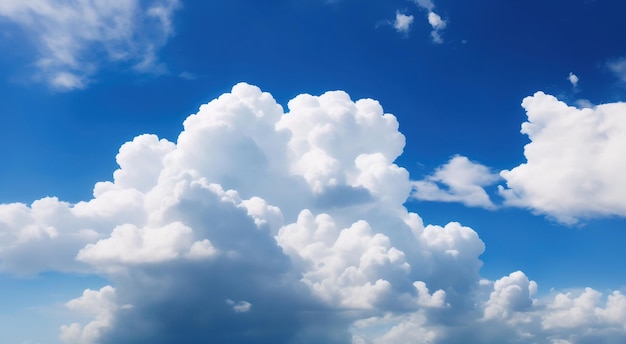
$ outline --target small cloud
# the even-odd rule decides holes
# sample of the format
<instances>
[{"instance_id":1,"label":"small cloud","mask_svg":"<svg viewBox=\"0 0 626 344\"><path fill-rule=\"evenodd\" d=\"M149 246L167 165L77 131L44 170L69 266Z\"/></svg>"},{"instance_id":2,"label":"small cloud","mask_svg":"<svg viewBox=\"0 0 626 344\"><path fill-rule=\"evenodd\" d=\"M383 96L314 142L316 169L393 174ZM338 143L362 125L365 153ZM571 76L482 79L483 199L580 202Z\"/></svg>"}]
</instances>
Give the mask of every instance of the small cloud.
<instances>
[{"instance_id":1,"label":"small cloud","mask_svg":"<svg viewBox=\"0 0 626 344\"><path fill-rule=\"evenodd\" d=\"M434 174L427 177L423 180L413 182L414 191L412 197L419 200L449 202L459 202L471 207L481 207L494 210L495 206L483 187L493 184L501 178L497 174L491 172L488 167L471 161L466 157L458 155L451 158L449 162L437 168Z\"/></svg>"},{"instance_id":2,"label":"small cloud","mask_svg":"<svg viewBox=\"0 0 626 344\"><path fill-rule=\"evenodd\" d=\"M444 20L436 13L431 11L428 15L428 20L433 29L431 32L431 36L433 40L433 42L439 44L443 43L443 39L441 35L441 31L445 29L448 23Z\"/></svg>"},{"instance_id":3,"label":"small cloud","mask_svg":"<svg viewBox=\"0 0 626 344\"><path fill-rule=\"evenodd\" d=\"M576 88L578 84L579 80L578 76L571 72L570 71L568 78L567 78L574 88Z\"/></svg>"},{"instance_id":4,"label":"small cloud","mask_svg":"<svg viewBox=\"0 0 626 344\"><path fill-rule=\"evenodd\" d=\"M236 301L236 302L230 299L226 299L226 303L232 306L233 310L238 313L244 313L250 311L252 304L246 301Z\"/></svg>"},{"instance_id":5,"label":"small cloud","mask_svg":"<svg viewBox=\"0 0 626 344\"><path fill-rule=\"evenodd\" d=\"M428 15L428 19L429 23L435 31L436 30L442 30L446 28L447 24L439 15L434 12L430 12Z\"/></svg>"},{"instance_id":6,"label":"small cloud","mask_svg":"<svg viewBox=\"0 0 626 344\"><path fill-rule=\"evenodd\" d=\"M439 44L443 43L442 31L446 28L447 22L438 14L434 11L435 6L432 0L412 0L417 6L427 11L428 13L427 17L428 21L432 28L431 37L434 43Z\"/></svg>"},{"instance_id":7,"label":"small cloud","mask_svg":"<svg viewBox=\"0 0 626 344\"><path fill-rule=\"evenodd\" d=\"M84 89L86 86L86 82L85 78L69 72L59 72L50 79L51 85L60 90L67 91L78 89Z\"/></svg>"},{"instance_id":8,"label":"small cloud","mask_svg":"<svg viewBox=\"0 0 626 344\"><path fill-rule=\"evenodd\" d=\"M412 24L415 18L411 15L406 15L399 12L396 12L396 18L394 24L393 22L393 27L395 28L397 32L407 34L409 31Z\"/></svg>"}]
</instances>

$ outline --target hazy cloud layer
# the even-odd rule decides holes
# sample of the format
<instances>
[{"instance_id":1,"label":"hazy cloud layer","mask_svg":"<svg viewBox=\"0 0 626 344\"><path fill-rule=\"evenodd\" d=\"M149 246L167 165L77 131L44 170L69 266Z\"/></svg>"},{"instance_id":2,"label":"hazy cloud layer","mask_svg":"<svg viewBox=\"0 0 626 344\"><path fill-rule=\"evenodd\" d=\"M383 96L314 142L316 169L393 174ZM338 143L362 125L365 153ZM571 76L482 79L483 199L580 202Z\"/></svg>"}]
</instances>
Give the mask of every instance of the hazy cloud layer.
<instances>
[{"instance_id":1,"label":"hazy cloud layer","mask_svg":"<svg viewBox=\"0 0 626 344\"><path fill-rule=\"evenodd\" d=\"M172 33L171 17L178 4L178 0L161 0L146 2L135 0L117 0L111 1L83 0L58 1L50 0L24 1L19 0L8 0L0 2L0 17L6 19L22 28L33 43L38 55L34 63L37 69L35 78L61 90L80 89L86 87L103 62L112 61L129 63L136 71L161 74L165 71L165 67L159 63L156 53L165 43Z\"/></svg>"},{"instance_id":2,"label":"hazy cloud layer","mask_svg":"<svg viewBox=\"0 0 626 344\"><path fill-rule=\"evenodd\" d=\"M50 197L29 204L0 204L0 258L5 272L28 273L51 270L92 272L107 277L112 285L87 291L65 305L77 315L77 321L61 327L61 339L68 343L170 343L174 342L285 343L527 343L530 337L536 343L608 343L625 338L626 298L618 290L605 297L593 289L564 292L537 299L538 285L519 270L492 282L479 277L484 244L474 230L452 221L444 226L424 225L420 217L403 206L414 185L405 169L393 163L405 146L395 116L385 113L378 102L368 99L354 101L344 92L336 91L317 96L303 94L289 101L287 114L271 95L247 84L238 84L231 91L208 103L186 120L176 143L143 134L121 147L112 181L96 183L93 199L71 205ZM457 156L435 176L454 190L457 170L476 172L469 184L483 184L481 177L496 178L483 166ZM465 196L473 194L457 188L455 192Z\"/></svg>"}]
</instances>

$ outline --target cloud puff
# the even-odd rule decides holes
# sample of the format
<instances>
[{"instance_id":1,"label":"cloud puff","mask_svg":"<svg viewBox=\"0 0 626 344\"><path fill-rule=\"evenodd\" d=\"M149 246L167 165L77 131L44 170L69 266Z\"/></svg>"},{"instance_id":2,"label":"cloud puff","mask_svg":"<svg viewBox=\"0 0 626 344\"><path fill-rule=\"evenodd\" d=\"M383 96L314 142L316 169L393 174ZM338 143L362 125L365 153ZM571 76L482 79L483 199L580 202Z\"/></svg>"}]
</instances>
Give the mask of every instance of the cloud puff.
<instances>
[{"instance_id":1,"label":"cloud puff","mask_svg":"<svg viewBox=\"0 0 626 344\"><path fill-rule=\"evenodd\" d=\"M522 106L526 109L528 121L523 124L521 132L529 136L531 142L525 146L524 152L527 162L509 170L502 171L501 176L506 180L507 188L500 187L500 193L505 199L506 205L525 207L550 216L564 223L573 223L583 218L617 215L626 217L626 200L623 196L626 192L626 184L621 172L626 168L626 161L623 154L623 148L626 144L626 123L623 115L626 111L626 104L618 103L599 105L593 108L579 109L568 105L549 95L540 92L524 99Z\"/></svg>"},{"instance_id":2,"label":"cloud puff","mask_svg":"<svg viewBox=\"0 0 626 344\"><path fill-rule=\"evenodd\" d=\"M156 52L167 41L173 30L171 20L172 13L178 5L178 0L160 0L151 2L148 6L139 0L119 1L98 1L94 0L82 1L73 0L60 2L47 0L35 1L19 1L11 0L0 3L0 16L22 27L34 42L39 56L35 63L38 69L37 78L60 90L80 89L86 87L92 76L98 71L100 62L94 56L106 56L107 61L124 61L132 64L134 69L142 72L161 73L165 70L156 57Z\"/></svg>"},{"instance_id":3,"label":"cloud puff","mask_svg":"<svg viewBox=\"0 0 626 344\"><path fill-rule=\"evenodd\" d=\"M397 32L406 34L409 31L412 24L414 20L414 18L412 15L408 15L400 13L401 12L396 12L396 17L393 26L396 30Z\"/></svg>"},{"instance_id":4,"label":"cloud puff","mask_svg":"<svg viewBox=\"0 0 626 344\"><path fill-rule=\"evenodd\" d=\"M451 158L449 162L437 168L433 175L428 176L423 180L413 182L414 191L411 196L419 200L452 202L460 202L468 206L479 207L490 209L496 208L484 188L485 187L493 184L501 178L497 174L491 172L488 167L471 161L466 157L457 155Z\"/></svg>"},{"instance_id":5,"label":"cloud puff","mask_svg":"<svg viewBox=\"0 0 626 344\"><path fill-rule=\"evenodd\" d=\"M567 79L572 85L575 89L577 87L579 80L578 76L571 72L570 72Z\"/></svg>"},{"instance_id":6,"label":"cloud puff","mask_svg":"<svg viewBox=\"0 0 626 344\"><path fill-rule=\"evenodd\" d=\"M447 27L447 22L441 18L441 16L434 11L435 6L432 0L412 0L417 6L427 11L428 13L427 15L428 23L432 26L431 37L434 43L441 44L444 42L441 33Z\"/></svg>"},{"instance_id":7,"label":"cloud puff","mask_svg":"<svg viewBox=\"0 0 626 344\"><path fill-rule=\"evenodd\" d=\"M480 279L480 256L486 248L475 231L454 221L443 226L425 225L420 217L403 206L413 187L407 171L394 163L405 145L395 116L385 113L378 102L368 99L354 101L343 91L328 92L320 96L301 95L289 101L287 114L270 94L248 84L239 84L186 119L176 143L143 134L121 147L112 181L96 183L92 200L69 204L50 197L26 204L4 204L0 206L0 254L3 270L19 273L50 270L91 272L106 277L111 283L98 291L88 290L65 306L77 313L78 321L61 327L61 339L68 343L195 343L218 342L241 343L442 343L527 342L529 337L543 343L594 338L623 338L626 303L621 292L614 292L605 300L594 291L562 293L548 300L535 299L537 285L518 271L493 282ZM591 332L556 325L569 317L592 328ZM592 317L577 318L582 306L594 309ZM472 171L479 165L454 157Z\"/></svg>"}]
</instances>

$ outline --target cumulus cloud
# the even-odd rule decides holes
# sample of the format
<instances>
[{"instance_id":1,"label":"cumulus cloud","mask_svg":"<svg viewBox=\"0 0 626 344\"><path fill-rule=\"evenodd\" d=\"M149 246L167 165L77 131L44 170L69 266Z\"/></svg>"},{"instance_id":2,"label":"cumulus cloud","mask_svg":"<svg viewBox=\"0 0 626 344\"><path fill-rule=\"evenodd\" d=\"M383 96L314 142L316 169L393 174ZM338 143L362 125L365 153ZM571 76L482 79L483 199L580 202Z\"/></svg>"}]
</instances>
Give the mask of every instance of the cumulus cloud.
<instances>
[{"instance_id":1,"label":"cumulus cloud","mask_svg":"<svg viewBox=\"0 0 626 344\"><path fill-rule=\"evenodd\" d=\"M526 208L539 214L543 214L564 224L574 224L583 219L616 216L626 216L626 201L623 196L626 192L626 186L621 172L626 166L622 149L626 144L626 125L622 115L626 112L626 104L620 102L596 105L583 100L577 101L578 107L570 106L554 97L539 91L532 96L525 98L522 104L527 113L528 121L522 124L521 132L529 136L530 142L523 148L526 162L510 169L500 171L500 178L486 167L461 156L456 156L422 180L413 182L413 198L431 201L460 202L468 206L477 206L493 209L500 205L492 202L485 188L502 180L507 184L498 186L498 194L503 198L502 205Z\"/></svg>"},{"instance_id":2,"label":"cumulus cloud","mask_svg":"<svg viewBox=\"0 0 626 344\"><path fill-rule=\"evenodd\" d=\"M626 192L626 184L621 172L626 168L626 161L623 154L623 148L626 144L626 123L623 116L626 111L626 104L622 103L605 104L581 109L568 105L552 96L537 91L533 96L525 98L522 104L527 113L528 121L523 123L521 131L532 141L524 147L526 162L510 170L505 170L500 173L506 183L506 187L500 187L500 194L504 197L506 205L525 207L550 216L564 223L574 223L583 218L610 216L626 216L626 200L623 196Z\"/></svg>"},{"instance_id":3,"label":"cumulus cloud","mask_svg":"<svg viewBox=\"0 0 626 344\"><path fill-rule=\"evenodd\" d=\"M411 15L407 15L399 12L396 12L396 17L394 22L393 25L397 32L407 34L409 31L412 24L415 18Z\"/></svg>"},{"instance_id":4,"label":"cumulus cloud","mask_svg":"<svg viewBox=\"0 0 626 344\"><path fill-rule=\"evenodd\" d=\"M431 175L422 180L413 182L414 191L411 196L419 200L450 202L460 202L468 206L489 208L490 210L496 207L483 187L491 185L500 179L497 173L491 172L489 168L478 163L470 161L467 157L456 155L449 160L449 162L437 168L435 172Z\"/></svg>"},{"instance_id":5,"label":"cumulus cloud","mask_svg":"<svg viewBox=\"0 0 626 344\"><path fill-rule=\"evenodd\" d=\"M160 74L165 71L164 66L158 62L157 52L166 42L173 32L171 17L178 4L178 0L158 0L147 4L138 0L122 1L98 1L94 0L82 1L75 0L59 2L50 0L30 1L11 0L0 3L0 17L19 25L32 41L37 51L38 58L34 63L37 68L36 78L41 80L58 89L65 90L81 89L87 86L103 62L108 61L130 63L137 71ZM96 56L105 56L100 61Z\"/></svg>"},{"instance_id":6,"label":"cumulus cloud","mask_svg":"<svg viewBox=\"0 0 626 344\"><path fill-rule=\"evenodd\" d=\"M562 293L547 299L536 299L538 285L519 271L495 281L484 281L479 274L484 244L474 230L453 221L443 226L425 225L420 217L403 206L413 187L407 171L394 163L405 145L395 116L385 113L379 103L370 99L352 100L346 92L336 91L317 96L303 94L289 101L286 113L270 94L248 84L237 84L232 91L200 107L198 112L188 117L176 143L142 134L120 148L112 181L96 183L93 199L71 204L50 197L27 204L4 204L0 206L0 256L4 272L79 271L100 274L112 284L97 291L88 290L66 305L80 320L61 327L61 339L68 343L195 343L218 342L241 343L441 343L528 342L529 337L540 343L617 338L623 338L626 304L623 294L615 292L604 299L595 291ZM484 176L480 165L455 157L468 170ZM593 330L557 326L571 318ZM579 308L594 314L579 319Z\"/></svg>"}]
</instances>

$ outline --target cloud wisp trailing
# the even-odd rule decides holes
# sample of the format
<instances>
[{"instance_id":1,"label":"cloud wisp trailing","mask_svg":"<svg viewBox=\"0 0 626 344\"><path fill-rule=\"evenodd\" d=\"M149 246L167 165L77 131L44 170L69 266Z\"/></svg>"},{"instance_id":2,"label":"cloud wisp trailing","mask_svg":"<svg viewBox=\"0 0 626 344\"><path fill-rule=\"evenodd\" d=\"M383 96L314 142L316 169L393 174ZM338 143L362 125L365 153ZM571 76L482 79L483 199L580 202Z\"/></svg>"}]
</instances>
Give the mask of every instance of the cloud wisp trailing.
<instances>
[{"instance_id":1,"label":"cloud wisp trailing","mask_svg":"<svg viewBox=\"0 0 626 344\"><path fill-rule=\"evenodd\" d=\"M85 88L104 62L122 62L127 63L138 72L162 74L166 71L155 55L173 33L171 19L173 12L179 5L178 0L161 0L150 2L148 6L140 0L116 1L104 1L88 0L54 1L50 0L30 1L19 1L11 0L0 3L0 16L21 28L33 43L36 50L37 59L33 61L36 68L35 79L46 83L58 90L71 90Z\"/></svg>"},{"instance_id":2,"label":"cloud wisp trailing","mask_svg":"<svg viewBox=\"0 0 626 344\"><path fill-rule=\"evenodd\" d=\"M626 338L626 297L617 290L606 298L591 289L561 293L542 299L537 298L538 285L519 270L492 282L480 278L481 259L485 245L474 230L452 221L444 226L425 225L420 217L403 206L413 187L407 171L394 163L406 144L396 119L371 98L354 101L343 91L328 92L320 96L302 94L289 101L287 113L269 94L243 82L187 118L176 143L143 134L120 147L113 181L96 183L92 200L71 204L47 197L29 204L0 204L1 267L4 272L78 271L105 276L112 284L97 290L87 290L65 306L89 319L61 326L61 339L68 343L204 343L208 342L257 343L444 343L528 342L528 337L539 343L592 340L598 336L619 340ZM456 166L482 175L484 167L457 155L436 177L454 187ZM481 185L480 177L469 181ZM457 189L456 194L472 193Z\"/></svg>"}]
</instances>

